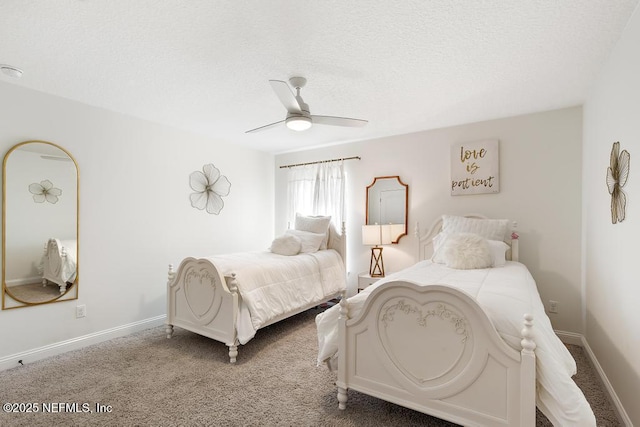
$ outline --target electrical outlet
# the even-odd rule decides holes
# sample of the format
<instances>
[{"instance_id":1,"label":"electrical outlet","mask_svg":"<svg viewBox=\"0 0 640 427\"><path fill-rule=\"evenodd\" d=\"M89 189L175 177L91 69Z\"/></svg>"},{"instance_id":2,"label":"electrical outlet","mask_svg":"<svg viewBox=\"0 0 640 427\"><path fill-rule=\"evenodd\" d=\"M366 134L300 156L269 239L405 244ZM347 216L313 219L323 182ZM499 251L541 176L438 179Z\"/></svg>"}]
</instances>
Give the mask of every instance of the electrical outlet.
<instances>
[{"instance_id":1,"label":"electrical outlet","mask_svg":"<svg viewBox=\"0 0 640 427\"><path fill-rule=\"evenodd\" d=\"M558 313L558 302L553 300L550 300L549 303L549 312L552 313Z\"/></svg>"},{"instance_id":2,"label":"electrical outlet","mask_svg":"<svg viewBox=\"0 0 640 427\"><path fill-rule=\"evenodd\" d=\"M76 306L76 318L82 318L86 316L86 305L80 305Z\"/></svg>"}]
</instances>

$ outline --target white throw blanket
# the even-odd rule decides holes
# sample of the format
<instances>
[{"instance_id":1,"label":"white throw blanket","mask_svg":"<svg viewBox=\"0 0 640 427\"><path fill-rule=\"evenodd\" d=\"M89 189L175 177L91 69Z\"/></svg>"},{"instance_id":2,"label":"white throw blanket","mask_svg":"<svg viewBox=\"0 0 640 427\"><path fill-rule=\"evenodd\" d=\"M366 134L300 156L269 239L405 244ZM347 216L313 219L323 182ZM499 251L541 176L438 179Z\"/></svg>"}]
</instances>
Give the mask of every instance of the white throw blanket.
<instances>
[{"instance_id":1,"label":"white throw blanket","mask_svg":"<svg viewBox=\"0 0 640 427\"><path fill-rule=\"evenodd\" d=\"M248 342L259 328L280 316L294 312L303 307L322 302L344 290L346 286L345 271L342 259L336 250L330 249L311 253L305 253L292 256L278 255L268 251L239 253L215 256L209 258L225 276L235 273L241 300L237 328L238 338L241 344Z\"/></svg>"},{"instance_id":2,"label":"white throw blanket","mask_svg":"<svg viewBox=\"0 0 640 427\"><path fill-rule=\"evenodd\" d=\"M455 270L427 260L380 280L349 299L349 315L352 319L360 312L367 297L376 287L393 280L407 280L421 285L445 284L466 292L476 300L488 315L500 335L510 347L520 351L521 332L524 313L531 313L534 319L533 338L536 344L537 392L537 404L541 411L556 425L581 427L595 426L595 417L582 392L571 378L576 372L576 364L568 350L555 334L540 298L534 279L524 264L510 261L503 267L467 270ZM335 306L316 317L319 347L318 364L331 361L334 366L338 348L338 327L339 307Z\"/></svg>"},{"instance_id":3,"label":"white throw blanket","mask_svg":"<svg viewBox=\"0 0 640 427\"><path fill-rule=\"evenodd\" d=\"M76 279L77 240L63 240L52 238L48 240L46 251L42 258L41 264L44 278L61 286L66 287L67 282L72 282Z\"/></svg>"}]
</instances>

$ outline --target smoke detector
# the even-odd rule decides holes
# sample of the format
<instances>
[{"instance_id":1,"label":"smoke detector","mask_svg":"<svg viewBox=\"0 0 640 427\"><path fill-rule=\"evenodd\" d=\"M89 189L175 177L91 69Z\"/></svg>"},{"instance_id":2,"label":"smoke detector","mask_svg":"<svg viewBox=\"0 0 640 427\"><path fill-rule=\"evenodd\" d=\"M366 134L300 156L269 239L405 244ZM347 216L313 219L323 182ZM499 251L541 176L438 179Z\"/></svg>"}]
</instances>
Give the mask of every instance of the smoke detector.
<instances>
[{"instance_id":1,"label":"smoke detector","mask_svg":"<svg viewBox=\"0 0 640 427\"><path fill-rule=\"evenodd\" d=\"M5 75L9 77L18 79L22 77L23 72L22 70L12 66L4 64L0 65L0 71Z\"/></svg>"}]
</instances>

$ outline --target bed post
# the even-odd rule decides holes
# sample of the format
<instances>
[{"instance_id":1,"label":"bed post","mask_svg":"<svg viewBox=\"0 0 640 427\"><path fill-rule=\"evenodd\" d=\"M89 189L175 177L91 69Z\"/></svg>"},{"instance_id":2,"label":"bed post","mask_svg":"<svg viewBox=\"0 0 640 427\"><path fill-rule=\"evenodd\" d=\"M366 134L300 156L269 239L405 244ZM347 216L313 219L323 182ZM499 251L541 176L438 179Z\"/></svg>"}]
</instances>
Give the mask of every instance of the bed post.
<instances>
[{"instance_id":1,"label":"bed post","mask_svg":"<svg viewBox=\"0 0 640 427\"><path fill-rule=\"evenodd\" d=\"M420 235L419 222L416 222L416 224L414 230L414 234L416 238L416 246L417 244L416 253L416 259L421 260L421 242Z\"/></svg>"},{"instance_id":2,"label":"bed post","mask_svg":"<svg viewBox=\"0 0 640 427\"><path fill-rule=\"evenodd\" d=\"M235 326L234 327L234 332L235 340L232 342L226 343L229 349L229 353L228 353L231 365L237 362L238 346L239 342L237 338L237 330ZM236 273L231 273L231 276L224 276L225 282L230 292L237 295L239 293L237 284ZM237 309L238 305L236 299L236 303L234 309L235 312L233 316L234 318L234 325L235 325L237 321Z\"/></svg>"},{"instance_id":3,"label":"bed post","mask_svg":"<svg viewBox=\"0 0 640 427\"><path fill-rule=\"evenodd\" d=\"M338 252L345 266L345 275L346 273L346 253L347 249L346 234L346 226L344 220L340 225L340 230L335 223L331 222L329 225L328 233L329 239L328 237L327 248L329 249L333 249Z\"/></svg>"},{"instance_id":4,"label":"bed post","mask_svg":"<svg viewBox=\"0 0 640 427\"><path fill-rule=\"evenodd\" d=\"M166 327L165 331L167 335L167 339L170 339L172 337L174 329L172 324L168 323L172 320L169 318L169 314L171 313L169 305L170 305L170 299L168 294L167 297L167 314ZM170 284L173 282L175 275L172 264L169 264L168 273L167 289L169 290Z\"/></svg>"},{"instance_id":5,"label":"bed post","mask_svg":"<svg viewBox=\"0 0 640 427\"><path fill-rule=\"evenodd\" d=\"M43 287L46 287L48 282L47 283L47 279L44 278L44 269L45 267L43 262L42 267L42 273L39 273L43 275L42 281ZM48 247L48 243L47 241L44 245L43 258L43 260L47 253Z\"/></svg>"},{"instance_id":6,"label":"bed post","mask_svg":"<svg viewBox=\"0 0 640 427\"><path fill-rule=\"evenodd\" d=\"M521 343L522 347L521 356L521 377L520 381L521 385L520 406L521 410L520 414L521 418L519 425L523 427L531 427L535 426L536 420L536 362L535 351L536 345L532 338L533 316L530 314L524 314L524 325L521 332L522 338Z\"/></svg>"},{"instance_id":7,"label":"bed post","mask_svg":"<svg viewBox=\"0 0 640 427\"><path fill-rule=\"evenodd\" d=\"M337 386L337 397L339 404L339 409L342 410L346 409L347 397L347 386L346 382L347 374L347 352L346 323L348 319L348 313L349 309L346 297L347 296L343 293L340 303L338 326L338 335L339 339L338 346L342 351L338 352L338 371L336 384Z\"/></svg>"},{"instance_id":8,"label":"bed post","mask_svg":"<svg viewBox=\"0 0 640 427\"><path fill-rule=\"evenodd\" d=\"M346 255L347 246L346 237L346 224L344 220L343 222L342 220L340 234L341 232L340 239L340 255L342 256L343 262L345 266L345 274L346 272L346 264L347 266ZM345 279L346 281L346 276Z\"/></svg>"},{"instance_id":9,"label":"bed post","mask_svg":"<svg viewBox=\"0 0 640 427\"><path fill-rule=\"evenodd\" d=\"M226 345L229 347L229 355L230 363L232 364L236 363L238 352L238 348L237 343L230 343Z\"/></svg>"},{"instance_id":10,"label":"bed post","mask_svg":"<svg viewBox=\"0 0 640 427\"><path fill-rule=\"evenodd\" d=\"M518 224L515 220L512 224L511 243L511 260L514 261L519 261L519 242L518 240L519 236L516 230L517 230Z\"/></svg>"},{"instance_id":11,"label":"bed post","mask_svg":"<svg viewBox=\"0 0 640 427\"><path fill-rule=\"evenodd\" d=\"M66 263L66 259L67 255L66 248L65 246L62 246L61 251L61 256L62 260L61 261L61 265L65 265ZM63 284L59 285L60 294L64 294L66 290L67 284L64 278L61 280Z\"/></svg>"}]
</instances>

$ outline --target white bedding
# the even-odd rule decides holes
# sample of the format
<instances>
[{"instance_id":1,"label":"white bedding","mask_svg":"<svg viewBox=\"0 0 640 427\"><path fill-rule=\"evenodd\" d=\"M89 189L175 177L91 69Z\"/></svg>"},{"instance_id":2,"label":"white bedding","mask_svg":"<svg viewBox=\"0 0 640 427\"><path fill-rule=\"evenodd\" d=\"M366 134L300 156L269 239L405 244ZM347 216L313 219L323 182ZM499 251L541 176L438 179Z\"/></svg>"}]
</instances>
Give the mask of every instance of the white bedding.
<instances>
[{"instance_id":1,"label":"white bedding","mask_svg":"<svg viewBox=\"0 0 640 427\"><path fill-rule=\"evenodd\" d=\"M258 329L279 316L311 304L322 302L346 288L344 264L338 252L332 249L308 253L291 256L278 255L271 252L248 252L215 256L209 258L224 276L235 273L241 300L237 330L239 342L243 345L250 340Z\"/></svg>"},{"instance_id":2,"label":"white bedding","mask_svg":"<svg viewBox=\"0 0 640 427\"><path fill-rule=\"evenodd\" d=\"M595 417L582 392L571 378L576 372L576 364L568 350L555 334L540 299L535 282L527 268L522 263L508 261L504 267L468 270L457 270L426 260L402 271L385 277L349 299L350 319L360 312L367 296L377 287L394 280L411 281L421 285L446 284L466 292L479 302L504 340L513 348L519 351L524 313L532 313L534 320L533 338L536 344L537 392L537 405L548 418L558 425L567 426L595 426ZM316 316L319 349L318 364L330 361L334 364L338 347L338 328L339 306L335 306Z\"/></svg>"},{"instance_id":3,"label":"white bedding","mask_svg":"<svg viewBox=\"0 0 640 427\"><path fill-rule=\"evenodd\" d=\"M77 240L63 240L52 238L47 243L47 248L42 260L43 266L43 277L61 286L66 286L66 283L71 283L76 279ZM66 256L62 257L63 249Z\"/></svg>"}]
</instances>

